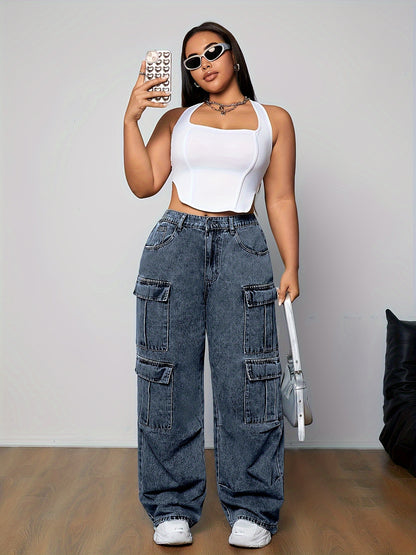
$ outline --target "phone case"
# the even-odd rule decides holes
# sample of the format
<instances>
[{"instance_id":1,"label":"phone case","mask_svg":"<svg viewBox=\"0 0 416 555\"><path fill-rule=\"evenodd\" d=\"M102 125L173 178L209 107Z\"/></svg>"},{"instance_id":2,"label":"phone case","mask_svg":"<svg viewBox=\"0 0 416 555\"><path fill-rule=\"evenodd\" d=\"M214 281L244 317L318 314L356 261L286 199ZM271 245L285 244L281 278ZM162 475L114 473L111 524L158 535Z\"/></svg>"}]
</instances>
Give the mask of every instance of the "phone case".
<instances>
[{"instance_id":1,"label":"phone case","mask_svg":"<svg viewBox=\"0 0 416 555\"><path fill-rule=\"evenodd\" d=\"M153 98L153 101L162 103L166 103L170 101L170 96L162 93L170 92L171 88L172 58L171 52L167 50L153 50L147 52L146 59L145 81L160 77L167 76L167 81L148 90L154 91L161 91L161 96Z\"/></svg>"}]
</instances>

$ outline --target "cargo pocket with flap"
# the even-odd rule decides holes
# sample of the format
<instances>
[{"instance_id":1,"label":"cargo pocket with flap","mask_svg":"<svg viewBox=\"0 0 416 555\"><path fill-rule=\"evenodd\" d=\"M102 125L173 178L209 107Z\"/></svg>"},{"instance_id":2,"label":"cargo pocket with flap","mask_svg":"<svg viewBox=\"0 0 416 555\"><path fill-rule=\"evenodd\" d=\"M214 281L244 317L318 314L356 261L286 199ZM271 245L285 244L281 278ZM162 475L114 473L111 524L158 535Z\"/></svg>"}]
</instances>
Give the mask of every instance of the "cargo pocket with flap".
<instances>
[{"instance_id":1,"label":"cargo pocket with flap","mask_svg":"<svg viewBox=\"0 0 416 555\"><path fill-rule=\"evenodd\" d=\"M153 351L167 351L169 344L169 312L170 282L139 277L136 283L134 293L137 298L136 342L138 347Z\"/></svg>"},{"instance_id":2,"label":"cargo pocket with flap","mask_svg":"<svg viewBox=\"0 0 416 555\"><path fill-rule=\"evenodd\" d=\"M277 298L277 292L273 283L262 285L248 285L243 287L244 297L244 354L257 354L270 353L277 350L277 330L275 312L275 302Z\"/></svg>"},{"instance_id":3,"label":"cargo pocket with flap","mask_svg":"<svg viewBox=\"0 0 416 555\"><path fill-rule=\"evenodd\" d=\"M278 358L263 360L246 360L245 364L244 418L245 424L265 423L278 422L281 418L280 386L281 366Z\"/></svg>"},{"instance_id":4,"label":"cargo pocket with flap","mask_svg":"<svg viewBox=\"0 0 416 555\"><path fill-rule=\"evenodd\" d=\"M136 372L138 379L138 424L154 430L161 429L170 429L172 425L173 399L173 364L161 361L157 361L149 360L139 356L136 361Z\"/></svg>"}]
</instances>

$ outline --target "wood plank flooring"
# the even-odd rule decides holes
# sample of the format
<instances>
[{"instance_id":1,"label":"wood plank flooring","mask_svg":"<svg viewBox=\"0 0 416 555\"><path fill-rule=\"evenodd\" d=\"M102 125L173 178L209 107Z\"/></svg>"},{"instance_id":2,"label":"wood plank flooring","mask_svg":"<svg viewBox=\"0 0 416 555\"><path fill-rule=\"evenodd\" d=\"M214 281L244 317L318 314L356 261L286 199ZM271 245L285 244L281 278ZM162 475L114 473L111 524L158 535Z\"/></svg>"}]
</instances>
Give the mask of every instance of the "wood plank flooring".
<instances>
[{"instance_id":1,"label":"wood plank flooring","mask_svg":"<svg viewBox=\"0 0 416 555\"><path fill-rule=\"evenodd\" d=\"M191 546L163 547L153 544L151 523L137 499L136 453L134 449L48 448L13 448L0 448L0 555L141 555L156 554L215 555L247 553L245 549L228 546L229 527L217 498L213 452L206 451L208 489L201 521L192 528L194 542ZM403 469L393 464L384 451L338 450L286 450L285 490L286 500L282 511L279 532L274 536L270 545L258 551L265 554L316 555L334 554L363 555L371 554L416 555L416 479Z\"/></svg>"}]
</instances>

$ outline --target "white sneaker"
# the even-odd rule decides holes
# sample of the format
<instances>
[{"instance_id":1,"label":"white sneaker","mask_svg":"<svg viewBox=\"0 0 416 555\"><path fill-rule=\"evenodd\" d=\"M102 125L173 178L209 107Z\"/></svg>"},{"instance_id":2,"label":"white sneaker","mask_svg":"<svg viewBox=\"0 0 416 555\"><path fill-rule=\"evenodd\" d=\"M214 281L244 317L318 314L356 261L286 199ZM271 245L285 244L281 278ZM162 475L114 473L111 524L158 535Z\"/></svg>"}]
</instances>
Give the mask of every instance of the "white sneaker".
<instances>
[{"instance_id":1,"label":"white sneaker","mask_svg":"<svg viewBox=\"0 0 416 555\"><path fill-rule=\"evenodd\" d=\"M172 519L160 523L155 529L153 538L155 543L161 545L179 545L190 544L193 542L188 522L184 519Z\"/></svg>"},{"instance_id":2,"label":"white sneaker","mask_svg":"<svg viewBox=\"0 0 416 555\"><path fill-rule=\"evenodd\" d=\"M271 540L271 534L269 531L253 522L245 519L239 519L234 523L231 534L229 538L229 544L240 547L257 548L263 547L269 544Z\"/></svg>"}]
</instances>

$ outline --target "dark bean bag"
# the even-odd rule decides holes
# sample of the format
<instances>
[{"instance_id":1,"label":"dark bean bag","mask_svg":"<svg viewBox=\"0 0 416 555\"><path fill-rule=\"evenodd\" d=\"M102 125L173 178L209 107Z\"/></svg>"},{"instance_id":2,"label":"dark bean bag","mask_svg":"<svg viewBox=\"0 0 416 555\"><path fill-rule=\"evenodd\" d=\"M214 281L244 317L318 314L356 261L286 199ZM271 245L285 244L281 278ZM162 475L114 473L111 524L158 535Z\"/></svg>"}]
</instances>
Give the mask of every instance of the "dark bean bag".
<instances>
[{"instance_id":1,"label":"dark bean bag","mask_svg":"<svg viewBox=\"0 0 416 555\"><path fill-rule=\"evenodd\" d=\"M387 452L395 463L404 467L416 477L416 322L408 322L399 320L388 308L386 312L387 322L387 331L384 384L384 426L379 439Z\"/></svg>"}]
</instances>

